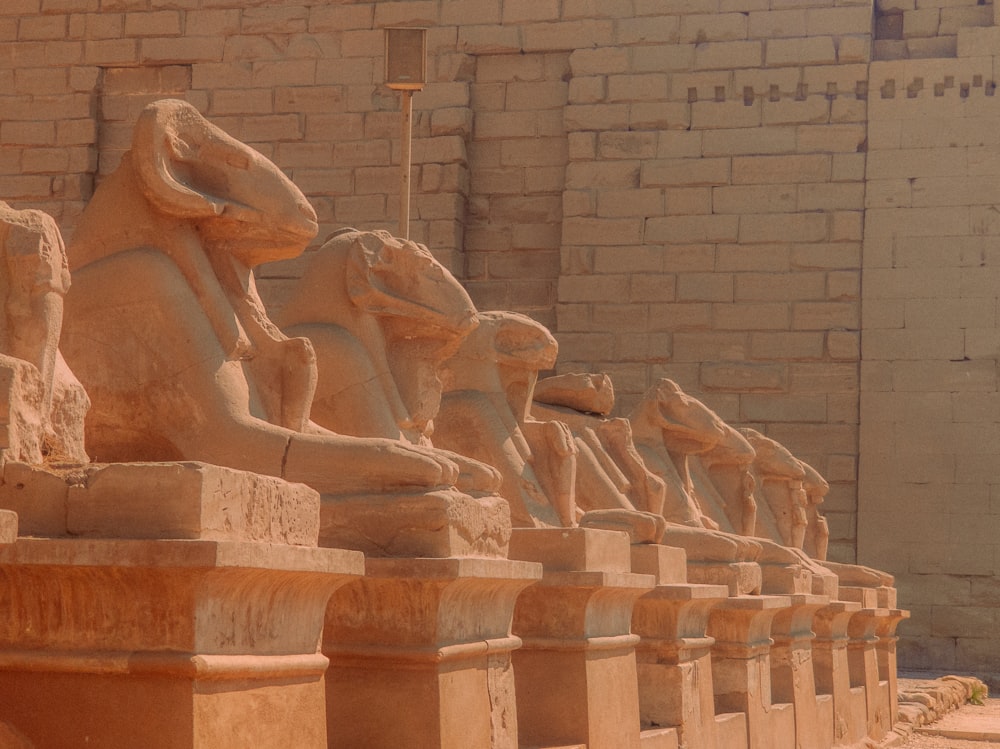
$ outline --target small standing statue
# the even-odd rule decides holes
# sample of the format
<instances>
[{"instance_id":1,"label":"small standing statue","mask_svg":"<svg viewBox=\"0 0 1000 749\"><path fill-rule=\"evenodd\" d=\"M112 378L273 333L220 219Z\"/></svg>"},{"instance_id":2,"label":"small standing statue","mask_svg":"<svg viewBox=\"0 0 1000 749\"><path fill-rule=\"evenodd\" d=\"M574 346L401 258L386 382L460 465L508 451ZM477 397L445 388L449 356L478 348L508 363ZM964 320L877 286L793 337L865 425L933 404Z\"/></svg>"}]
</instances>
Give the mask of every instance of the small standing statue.
<instances>
[{"instance_id":1,"label":"small standing statue","mask_svg":"<svg viewBox=\"0 0 1000 749\"><path fill-rule=\"evenodd\" d=\"M0 273L4 316L0 331L0 365L6 380L6 442L2 452L4 458L36 465L58 463L85 463L88 459L84 449L83 426L89 403L87 395L64 361L58 349L63 316L63 299L71 283L62 238L51 216L35 210L16 210L0 201L0 245L3 249L4 264Z\"/></svg>"}]
</instances>

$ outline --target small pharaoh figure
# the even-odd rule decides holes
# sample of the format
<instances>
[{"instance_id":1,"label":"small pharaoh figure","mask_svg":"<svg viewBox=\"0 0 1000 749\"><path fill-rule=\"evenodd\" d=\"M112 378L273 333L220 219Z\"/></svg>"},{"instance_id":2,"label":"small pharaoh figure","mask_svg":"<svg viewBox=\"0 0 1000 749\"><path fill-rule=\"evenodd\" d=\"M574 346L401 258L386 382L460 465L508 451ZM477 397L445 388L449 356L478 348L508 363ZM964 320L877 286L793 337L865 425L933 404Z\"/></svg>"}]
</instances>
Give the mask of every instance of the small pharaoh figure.
<instances>
[{"instance_id":1,"label":"small pharaoh figure","mask_svg":"<svg viewBox=\"0 0 1000 749\"><path fill-rule=\"evenodd\" d=\"M789 490L791 505L791 546L801 549L803 548L808 523L807 512L808 503L807 494L801 481L791 481Z\"/></svg>"},{"instance_id":2,"label":"small pharaoh figure","mask_svg":"<svg viewBox=\"0 0 1000 749\"><path fill-rule=\"evenodd\" d=\"M809 464L803 463L806 475L803 485L807 495L808 503L806 510L807 516L807 528L805 533L804 550L816 559L825 561L827 557L830 531L826 518L820 513L819 506L824 500L830 489L829 483Z\"/></svg>"},{"instance_id":3,"label":"small pharaoh figure","mask_svg":"<svg viewBox=\"0 0 1000 749\"><path fill-rule=\"evenodd\" d=\"M742 474L741 508L742 512L741 518L742 520L741 534L747 536L751 536L755 535L757 515L757 503L755 495L756 485L756 480L747 465Z\"/></svg>"}]
</instances>

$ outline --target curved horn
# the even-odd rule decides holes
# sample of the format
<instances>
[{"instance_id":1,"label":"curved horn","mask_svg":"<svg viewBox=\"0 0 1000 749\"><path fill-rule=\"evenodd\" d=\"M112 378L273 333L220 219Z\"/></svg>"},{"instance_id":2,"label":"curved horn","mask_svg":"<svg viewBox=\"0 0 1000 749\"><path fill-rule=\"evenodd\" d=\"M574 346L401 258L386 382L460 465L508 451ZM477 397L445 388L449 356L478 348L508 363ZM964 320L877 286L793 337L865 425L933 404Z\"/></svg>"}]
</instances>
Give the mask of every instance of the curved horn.
<instances>
[{"instance_id":1,"label":"curved horn","mask_svg":"<svg viewBox=\"0 0 1000 749\"><path fill-rule=\"evenodd\" d=\"M224 209L225 203L185 185L175 170L178 163L191 155L185 151L197 150L199 143L207 138L210 126L192 105L180 100L161 100L148 105L140 114L134 133L131 151L131 160L147 199L166 214L188 218L196 218L220 215ZM195 146L189 145L188 140L194 140Z\"/></svg>"},{"instance_id":2,"label":"curved horn","mask_svg":"<svg viewBox=\"0 0 1000 749\"><path fill-rule=\"evenodd\" d=\"M557 341L546 328L526 315L510 312L485 312L480 314L481 319L492 319L496 321L495 349L500 362L528 369L537 370L550 369L555 365L558 349Z\"/></svg>"}]
</instances>

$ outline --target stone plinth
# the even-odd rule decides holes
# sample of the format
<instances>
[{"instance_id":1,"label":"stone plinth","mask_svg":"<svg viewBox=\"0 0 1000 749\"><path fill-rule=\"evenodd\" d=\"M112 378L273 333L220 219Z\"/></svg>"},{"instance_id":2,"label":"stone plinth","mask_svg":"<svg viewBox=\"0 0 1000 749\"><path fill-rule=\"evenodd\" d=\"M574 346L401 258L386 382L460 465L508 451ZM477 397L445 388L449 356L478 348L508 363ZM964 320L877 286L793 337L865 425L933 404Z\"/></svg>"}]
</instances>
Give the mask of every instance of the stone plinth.
<instances>
[{"instance_id":1,"label":"stone plinth","mask_svg":"<svg viewBox=\"0 0 1000 749\"><path fill-rule=\"evenodd\" d=\"M865 718L862 704L861 716L857 716L857 692L852 689L848 655L848 626L851 619L861 608L859 603L843 601L832 601L817 612L813 622L815 637L813 641L813 660L817 691L821 694L828 694L833 696L833 745L853 744L861 741L865 735Z\"/></svg>"},{"instance_id":2,"label":"stone plinth","mask_svg":"<svg viewBox=\"0 0 1000 749\"><path fill-rule=\"evenodd\" d=\"M11 544L15 542L18 531L18 518L17 513L9 510L0 510L0 544Z\"/></svg>"},{"instance_id":3,"label":"stone plinth","mask_svg":"<svg viewBox=\"0 0 1000 749\"><path fill-rule=\"evenodd\" d=\"M510 512L508 503L500 497L472 497L452 489L445 489L426 493L341 497L323 496L320 513L320 543L324 546L359 550L369 556L409 558L422 557L440 558L461 557L506 558L510 534Z\"/></svg>"},{"instance_id":4,"label":"stone plinth","mask_svg":"<svg viewBox=\"0 0 1000 749\"><path fill-rule=\"evenodd\" d=\"M715 640L706 634L710 609L728 597L727 587L722 585L703 585L676 582L659 584L636 602L631 630L641 638L636 650L639 684L640 716L644 726L677 726L681 745L712 749L716 746L714 695L710 652ZM648 571L637 564L633 564L634 571Z\"/></svg>"},{"instance_id":5,"label":"stone plinth","mask_svg":"<svg viewBox=\"0 0 1000 749\"><path fill-rule=\"evenodd\" d=\"M63 536L96 538L193 539L224 541L255 541L316 547L319 530L319 494L306 486L271 477L198 462L92 464L58 472L9 461L3 468L3 481L0 485L0 506L19 512L22 535L54 537Z\"/></svg>"},{"instance_id":6,"label":"stone plinth","mask_svg":"<svg viewBox=\"0 0 1000 749\"><path fill-rule=\"evenodd\" d=\"M850 619L848 625L848 660L851 684L853 688L860 687L864 688L866 711L866 736L877 741L885 736L891 728L889 699L880 685L880 679L877 649L878 638L876 631L879 620L889 618L888 609L864 608L854 614Z\"/></svg>"},{"instance_id":7,"label":"stone plinth","mask_svg":"<svg viewBox=\"0 0 1000 749\"><path fill-rule=\"evenodd\" d=\"M546 747L585 744L590 749L640 749L640 720L635 649L639 638L629 632L634 601L655 586L653 576L630 573L629 537L619 532L577 528L573 529L515 529L511 539L511 556L544 564L543 580L523 592L516 603L513 632L523 638L523 647L513 654L520 740L523 746Z\"/></svg>"},{"instance_id":8,"label":"stone plinth","mask_svg":"<svg viewBox=\"0 0 1000 749\"><path fill-rule=\"evenodd\" d=\"M518 749L517 721L511 653L522 642L510 632L515 600L523 589L541 577L541 565L497 559L367 559L365 577L341 587L329 600L322 652L331 660L326 679L329 746L347 749L404 746L413 749L464 749L471 747Z\"/></svg>"},{"instance_id":9,"label":"stone plinth","mask_svg":"<svg viewBox=\"0 0 1000 749\"><path fill-rule=\"evenodd\" d=\"M832 726L821 722L812 654L813 620L819 609L828 604L830 599L817 595L792 595L790 607L779 612L772 621L771 678L773 700L778 703L789 703L793 705L795 716L795 745L797 749L827 749L833 744Z\"/></svg>"},{"instance_id":10,"label":"stone plinth","mask_svg":"<svg viewBox=\"0 0 1000 749\"><path fill-rule=\"evenodd\" d=\"M785 564L760 562L762 578L761 592L766 595L797 595L813 593L813 578L809 571L799 564Z\"/></svg>"},{"instance_id":11,"label":"stone plinth","mask_svg":"<svg viewBox=\"0 0 1000 749\"><path fill-rule=\"evenodd\" d=\"M712 667L715 695L715 708L718 713L741 712L746 713L747 745L752 749L792 745L794 741L793 725L788 736L778 735L789 727L789 721L777 719L777 710L772 710L770 635L772 621L780 612L789 608L791 603L787 596L732 596L710 610L708 635L716 639L712 651Z\"/></svg>"},{"instance_id":12,"label":"stone plinth","mask_svg":"<svg viewBox=\"0 0 1000 749\"><path fill-rule=\"evenodd\" d=\"M876 625L876 633L878 640L876 647L878 661L880 680L885 682L889 701L889 726L895 726L898 720L897 646L898 638L896 630L899 623L910 616L910 612L906 610L894 609L888 609L888 615L878 619Z\"/></svg>"},{"instance_id":13,"label":"stone plinth","mask_svg":"<svg viewBox=\"0 0 1000 749\"><path fill-rule=\"evenodd\" d=\"M699 584L724 585L728 588L730 596L752 595L760 592L762 587L762 573L761 566L754 562L715 562L708 560L693 560L689 559L687 565L687 578L689 582Z\"/></svg>"},{"instance_id":14,"label":"stone plinth","mask_svg":"<svg viewBox=\"0 0 1000 749\"><path fill-rule=\"evenodd\" d=\"M21 539L0 549L0 704L4 705L4 719L38 746L114 746L231 748L257 746L326 747L323 674L328 662L317 650L326 603L333 590L363 572L363 559L357 552L271 544L192 540Z\"/></svg>"}]
</instances>

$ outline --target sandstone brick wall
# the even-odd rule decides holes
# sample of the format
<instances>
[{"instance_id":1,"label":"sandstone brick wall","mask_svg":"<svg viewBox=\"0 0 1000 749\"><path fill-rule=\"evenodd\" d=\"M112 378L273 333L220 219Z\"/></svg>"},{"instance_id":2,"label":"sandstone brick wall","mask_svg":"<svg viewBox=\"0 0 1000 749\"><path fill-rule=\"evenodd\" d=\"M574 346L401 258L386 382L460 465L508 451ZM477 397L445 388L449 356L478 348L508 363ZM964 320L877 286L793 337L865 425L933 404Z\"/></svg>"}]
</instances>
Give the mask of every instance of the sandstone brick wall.
<instances>
[{"instance_id":1,"label":"sandstone brick wall","mask_svg":"<svg viewBox=\"0 0 1000 749\"><path fill-rule=\"evenodd\" d=\"M993 56L873 64L871 74L866 228L864 245L859 556L871 564L895 569L901 598L914 613L899 647L903 662L991 675L1000 674L1000 652L996 641L1000 596L996 575L1000 568L1000 461L997 457L1000 434L998 378L1000 269L1000 221L997 217L1000 157L1000 109L992 82Z\"/></svg>"},{"instance_id":2,"label":"sandstone brick wall","mask_svg":"<svg viewBox=\"0 0 1000 749\"><path fill-rule=\"evenodd\" d=\"M875 0L875 36L874 55L877 60L950 57L956 57L959 32L970 27L992 26L994 22L994 3L983 0Z\"/></svg>"},{"instance_id":3,"label":"sandstone brick wall","mask_svg":"<svg viewBox=\"0 0 1000 749\"><path fill-rule=\"evenodd\" d=\"M656 15L618 21L602 46L574 51L566 123L570 147L565 193L558 317L562 369L610 371L626 408L661 376L674 378L689 392L698 393L729 422L759 426L822 471L834 484L825 507L831 526L833 555L853 559L858 406L860 255L863 221L867 64L872 35L868 5L732 2L717 14L698 4L667 14L659 3L645 6Z\"/></svg>"},{"instance_id":4,"label":"sandstone brick wall","mask_svg":"<svg viewBox=\"0 0 1000 749\"><path fill-rule=\"evenodd\" d=\"M384 26L429 26L428 86L414 97L412 237L427 244L466 284L479 307L525 311L552 327L562 346L560 369L611 372L624 413L658 377L671 376L733 423L758 426L817 467L834 485L826 503L834 558L880 565L898 574L905 602L915 610L902 647L906 665L958 669L995 650L998 611L995 490L997 314L992 285L997 128L993 68L1000 41L992 4L951 0L764 0L390 0L4 0L0 5L0 199L52 212L68 236L99 178L116 167L140 106L163 95L186 98L235 136L253 145L285 169L318 209L323 235L342 226L397 229L400 98L382 85ZM277 305L299 265L263 269L262 290Z\"/></svg>"}]
</instances>

